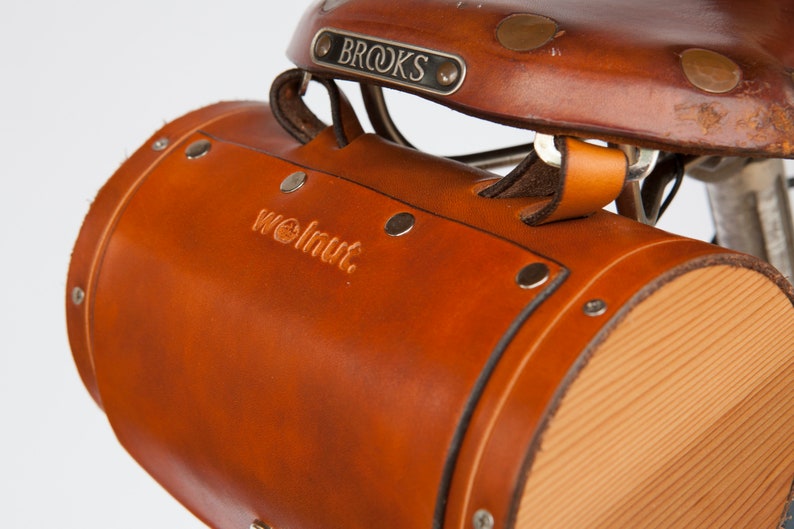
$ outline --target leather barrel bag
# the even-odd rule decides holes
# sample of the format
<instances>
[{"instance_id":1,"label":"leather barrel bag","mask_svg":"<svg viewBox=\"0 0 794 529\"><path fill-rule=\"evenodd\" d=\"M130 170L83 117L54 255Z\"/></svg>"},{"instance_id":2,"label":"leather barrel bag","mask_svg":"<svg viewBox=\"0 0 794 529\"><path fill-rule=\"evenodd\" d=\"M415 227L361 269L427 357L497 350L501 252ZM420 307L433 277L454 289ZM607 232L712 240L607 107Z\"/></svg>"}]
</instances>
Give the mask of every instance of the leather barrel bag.
<instances>
[{"instance_id":1,"label":"leather barrel bag","mask_svg":"<svg viewBox=\"0 0 794 529\"><path fill-rule=\"evenodd\" d=\"M597 527L664 527L672 516L685 528L726 518L772 528L782 515L794 474L791 447L794 438L791 345L794 341L794 315L790 287L773 269L752 258L670 234L609 213L530 228L518 216L538 199L488 199L476 192L493 179L483 172L363 134L341 149L330 128L303 146L284 131L264 103L224 103L193 113L165 127L127 161L100 192L89 213L74 251L68 284L86 291L83 303L68 302L68 323L75 359L86 386L106 413L121 443L160 482L212 528L245 528L256 518L276 528L381 527L467 527L478 512L503 527L559 527L585 516Z\"/></svg>"},{"instance_id":2,"label":"leather barrel bag","mask_svg":"<svg viewBox=\"0 0 794 529\"><path fill-rule=\"evenodd\" d=\"M794 361L794 299L790 283L769 265L746 255L668 233L600 209L621 191L629 162L621 151L562 136L555 144L565 158L561 168L550 170L532 154L505 178L457 161L428 154L363 131L329 75L313 74L331 93L334 123L326 127L301 104L299 85L309 77L305 70L285 73L274 85L270 103L228 102L201 109L166 125L129 158L96 196L76 243L68 278L67 313L70 342L79 374L125 448L154 478L207 525L216 529L446 528L483 529L778 527L788 507L794 471ZM313 25L305 46L318 46Z\"/></svg>"}]
</instances>

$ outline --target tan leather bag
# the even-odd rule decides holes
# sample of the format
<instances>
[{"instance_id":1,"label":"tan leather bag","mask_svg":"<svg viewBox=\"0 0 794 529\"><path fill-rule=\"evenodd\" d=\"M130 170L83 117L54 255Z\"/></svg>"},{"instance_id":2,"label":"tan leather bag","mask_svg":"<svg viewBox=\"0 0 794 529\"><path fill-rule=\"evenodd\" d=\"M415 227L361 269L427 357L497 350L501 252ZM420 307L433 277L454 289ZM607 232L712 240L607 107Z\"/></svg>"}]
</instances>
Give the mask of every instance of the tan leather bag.
<instances>
[{"instance_id":1,"label":"tan leather bag","mask_svg":"<svg viewBox=\"0 0 794 529\"><path fill-rule=\"evenodd\" d=\"M447 528L605 528L778 527L787 509L794 472L793 298L791 285L770 266L748 256L670 234L597 209L621 190L628 165L621 153L568 138L557 144L567 159L559 171L544 172L532 158L507 181L459 162L425 154L363 132L331 80L314 74L331 91L335 124L327 128L305 109L297 96L302 73L287 73L274 85L273 106L254 102L222 103L194 112L164 127L123 164L95 199L75 246L68 280L67 313L70 342L81 377L128 452L182 503L214 529ZM460 38L480 39L474 20L494 30L514 9L509 2L457 5L453 44L438 43L431 16L414 18L416 36L369 24L386 2L322 2L310 11L290 51L299 64L316 51L324 27L359 35L364 31L434 49L466 50ZM483 84L476 54L461 51L469 67L453 105L466 105ZM737 143L737 137L691 136L672 125L685 147L724 150ZM662 127L640 133L649 145L669 144ZM439 21L455 3L423 2ZM761 153L781 145L769 137L743 149ZM555 108L569 118L568 108L556 106L531 119L550 125ZM393 16L408 16L419 0L406 0ZM581 130L624 130L619 123L601 123ZM557 1L548 12L564 17Z\"/></svg>"}]
</instances>

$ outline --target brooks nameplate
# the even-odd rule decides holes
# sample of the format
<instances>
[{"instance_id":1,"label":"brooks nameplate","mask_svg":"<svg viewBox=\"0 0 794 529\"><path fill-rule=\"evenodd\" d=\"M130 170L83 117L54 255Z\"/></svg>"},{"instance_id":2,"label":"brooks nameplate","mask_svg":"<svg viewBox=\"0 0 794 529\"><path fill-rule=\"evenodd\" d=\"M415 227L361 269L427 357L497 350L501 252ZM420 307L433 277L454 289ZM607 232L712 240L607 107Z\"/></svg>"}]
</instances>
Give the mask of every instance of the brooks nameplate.
<instances>
[{"instance_id":1,"label":"brooks nameplate","mask_svg":"<svg viewBox=\"0 0 794 529\"><path fill-rule=\"evenodd\" d=\"M411 45L333 29L326 29L319 30L312 44L312 60L317 64L339 71L384 81L422 91L445 95L453 94L463 83L466 71L464 60L454 55Z\"/></svg>"}]
</instances>

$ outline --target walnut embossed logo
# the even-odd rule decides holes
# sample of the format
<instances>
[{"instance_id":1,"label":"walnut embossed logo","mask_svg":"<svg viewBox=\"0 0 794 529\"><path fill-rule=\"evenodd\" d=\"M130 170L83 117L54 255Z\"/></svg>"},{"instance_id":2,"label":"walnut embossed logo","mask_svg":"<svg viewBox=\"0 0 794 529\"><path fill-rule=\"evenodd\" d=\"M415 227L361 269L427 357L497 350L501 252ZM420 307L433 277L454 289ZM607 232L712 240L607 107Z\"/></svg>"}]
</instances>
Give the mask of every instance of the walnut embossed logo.
<instances>
[{"instance_id":1,"label":"walnut embossed logo","mask_svg":"<svg viewBox=\"0 0 794 529\"><path fill-rule=\"evenodd\" d=\"M251 229L263 235L271 237L277 242L291 247L310 257L318 259L322 262L335 267L348 274L353 274L358 266L352 261L362 253L361 242L349 243L328 234L317 229L319 225L318 221L313 221L304 228L296 218L289 218L263 208L259 213Z\"/></svg>"},{"instance_id":2,"label":"walnut embossed logo","mask_svg":"<svg viewBox=\"0 0 794 529\"><path fill-rule=\"evenodd\" d=\"M364 35L326 28L319 31L312 44L312 60L318 64L336 70L365 76L428 92L445 95L453 94L463 83L466 71L463 59L455 55Z\"/></svg>"}]
</instances>

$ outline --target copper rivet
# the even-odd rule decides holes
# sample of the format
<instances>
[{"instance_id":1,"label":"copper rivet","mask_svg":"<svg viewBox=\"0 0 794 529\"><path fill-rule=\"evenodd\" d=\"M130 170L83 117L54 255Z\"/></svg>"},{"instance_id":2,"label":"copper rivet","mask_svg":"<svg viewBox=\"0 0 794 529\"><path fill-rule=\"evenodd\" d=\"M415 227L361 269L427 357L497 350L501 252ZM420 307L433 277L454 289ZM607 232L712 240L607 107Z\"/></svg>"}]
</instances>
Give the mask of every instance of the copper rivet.
<instances>
[{"instance_id":1,"label":"copper rivet","mask_svg":"<svg viewBox=\"0 0 794 529\"><path fill-rule=\"evenodd\" d=\"M412 214L405 212L394 215L394 216L389 219L384 228L388 235L394 237L398 237L406 234L412 230L415 224L415 218Z\"/></svg>"},{"instance_id":2,"label":"copper rivet","mask_svg":"<svg viewBox=\"0 0 794 529\"><path fill-rule=\"evenodd\" d=\"M440 65L437 71L437 80L440 85L445 86L451 86L458 80L460 73L458 66L454 63L450 61L446 61Z\"/></svg>"},{"instance_id":3,"label":"copper rivet","mask_svg":"<svg viewBox=\"0 0 794 529\"><path fill-rule=\"evenodd\" d=\"M306 182L308 177L306 173L302 172L295 172L290 175L284 179L280 185L280 191L286 194L292 193L296 191L302 187Z\"/></svg>"},{"instance_id":4,"label":"copper rivet","mask_svg":"<svg viewBox=\"0 0 794 529\"><path fill-rule=\"evenodd\" d=\"M79 306L84 302L85 298L85 292L81 287L76 287L72 290L71 297L72 301L74 305Z\"/></svg>"},{"instance_id":5,"label":"copper rivet","mask_svg":"<svg viewBox=\"0 0 794 529\"><path fill-rule=\"evenodd\" d=\"M602 315L606 313L607 309L607 303L600 299L594 299L589 301L584 305L583 310L586 315L592 317L597 317Z\"/></svg>"},{"instance_id":6,"label":"copper rivet","mask_svg":"<svg viewBox=\"0 0 794 529\"><path fill-rule=\"evenodd\" d=\"M522 289L533 289L538 287L547 282L550 276L550 271L547 265L543 263L533 263L523 268L516 277L516 282Z\"/></svg>"},{"instance_id":7,"label":"copper rivet","mask_svg":"<svg viewBox=\"0 0 794 529\"><path fill-rule=\"evenodd\" d=\"M729 58L723 55L709 50L694 48L683 52L681 56L681 63L685 76L690 83L699 89L709 93L721 94L729 92L736 88L742 79L742 72L740 67Z\"/></svg>"},{"instance_id":8,"label":"copper rivet","mask_svg":"<svg viewBox=\"0 0 794 529\"><path fill-rule=\"evenodd\" d=\"M203 139L194 142L188 146L185 152L188 159L195 159L200 158L204 156L210 151L211 147L211 142L205 139Z\"/></svg>"},{"instance_id":9,"label":"copper rivet","mask_svg":"<svg viewBox=\"0 0 794 529\"><path fill-rule=\"evenodd\" d=\"M325 57L331 51L332 45L332 41L331 37L327 34L323 34L317 41L315 47L315 53L317 57Z\"/></svg>"},{"instance_id":10,"label":"copper rivet","mask_svg":"<svg viewBox=\"0 0 794 529\"><path fill-rule=\"evenodd\" d=\"M558 30L557 23L553 20L543 16L528 14L516 14L503 19L497 29L497 38L502 46L513 51L530 51L541 47L551 41Z\"/></svg>"}]
</instances>

